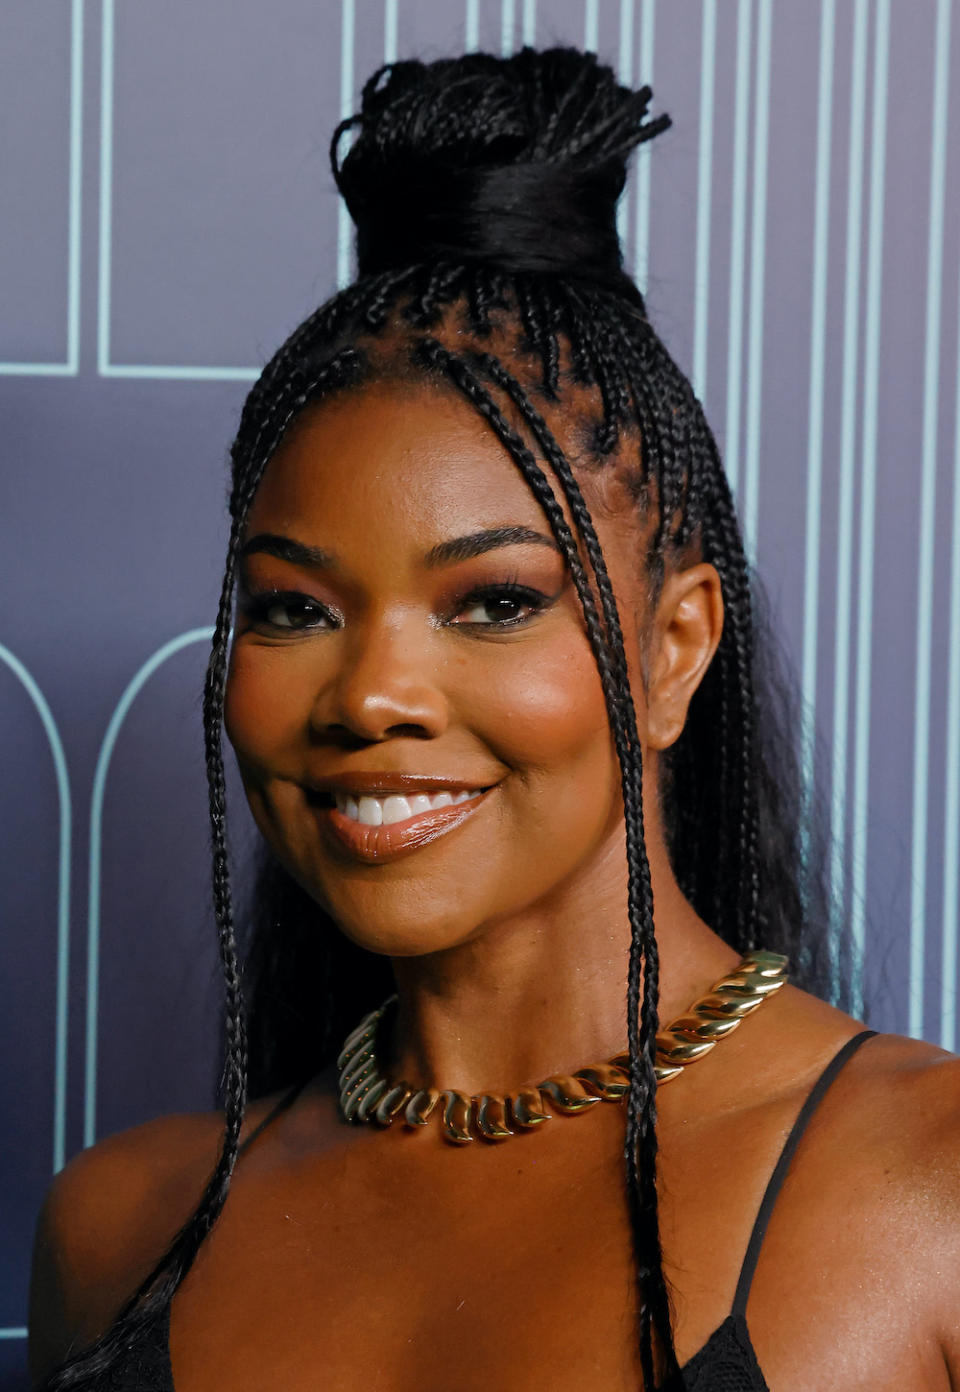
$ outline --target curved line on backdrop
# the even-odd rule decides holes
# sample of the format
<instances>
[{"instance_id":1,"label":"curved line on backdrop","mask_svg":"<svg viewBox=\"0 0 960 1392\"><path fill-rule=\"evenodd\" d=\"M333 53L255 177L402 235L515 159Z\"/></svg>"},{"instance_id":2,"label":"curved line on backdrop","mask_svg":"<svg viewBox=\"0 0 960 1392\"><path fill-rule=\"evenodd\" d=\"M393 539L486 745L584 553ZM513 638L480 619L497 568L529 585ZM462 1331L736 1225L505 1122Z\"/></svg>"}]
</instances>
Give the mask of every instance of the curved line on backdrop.
<instances>
[{"instance_id":1,"label":"curved line on backdrop","mask_svg":"<svg viewBox=\"0 0 960 1392\"><path fill-rule=\"evenodd\" d=\"M213 628L189 630L164 644L142 664L126 687L112 714L99 750L93 783L90 813L87 1000L84 1108L84 1147L92 1145L95 1139L99 992L101 867L102 845L102 820L106 781L116 741L134 700L147 682L168 659L192 644L212 641Z\"/></svg>"},{"instance_id":2,"label":"curved line on backdrop","mask_svg":"<svg viewBox=\"0 0 960 1392\"><path fill-rule=\"evenodd\" d=\"M38 714L48 741L56 774L59 811L59 839L57 965L53 1145L53 1174L57 1173L65 1163L67 1040L70 922L71 835L72 815L69 778L63 742L48 703L35 680L24 665L9 649L0 643L0 659L18 679L28 694Z\"/></svg>"}]
</instances>

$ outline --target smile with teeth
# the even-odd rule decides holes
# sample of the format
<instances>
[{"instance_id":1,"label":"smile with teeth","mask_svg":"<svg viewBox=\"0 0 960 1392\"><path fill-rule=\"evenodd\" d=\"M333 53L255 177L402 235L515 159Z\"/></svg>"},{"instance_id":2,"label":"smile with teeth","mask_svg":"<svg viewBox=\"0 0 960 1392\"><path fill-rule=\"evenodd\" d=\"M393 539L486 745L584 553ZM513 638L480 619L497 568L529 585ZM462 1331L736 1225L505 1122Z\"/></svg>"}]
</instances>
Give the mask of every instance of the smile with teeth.
<instances>
[{"instance_id":1,"label":"smile with teeth","mask_svg":"<svg viewBox=\"0 0 960 1392\"><path fill-rule=\"evenodd\" d=\"M366 826L393 825L424 813L459 804L480 796L483 788L455 793L420 794L409 796L392 794L381 797L366 795L356 798L349 794L338 791L333 792L334 803L339 812L351 820Z\"/></svg>"}]
</instances>

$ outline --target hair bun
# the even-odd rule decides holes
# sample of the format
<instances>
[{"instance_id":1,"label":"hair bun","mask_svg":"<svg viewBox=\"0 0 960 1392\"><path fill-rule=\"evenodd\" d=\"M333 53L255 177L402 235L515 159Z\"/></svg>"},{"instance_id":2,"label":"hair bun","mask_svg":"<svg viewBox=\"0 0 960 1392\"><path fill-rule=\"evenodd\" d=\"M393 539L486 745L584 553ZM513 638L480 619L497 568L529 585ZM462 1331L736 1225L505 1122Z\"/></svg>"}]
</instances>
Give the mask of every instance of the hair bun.
<instances>
[{"instance_id":1,"label":"hair bun","mask_svg":"<svg viewBox=\"0 0 960 1392\"><path fill-rule=\"evenodd\" d=\"M610 284L623 277L615 214L631 150L671 124L667 115L646 121L651 88L632 90L618 84L612 69L592 54L565 47L541 51L525 48L506 59L478 53L433 62L405 61L382 66L364 85L360 112L339 124L330 146L334 177L356 225L360 276L429 261L483 261L505 270L567 273ZM358 135L341 162L340 139L353 128Z\"/></svg>"}]
</instances>

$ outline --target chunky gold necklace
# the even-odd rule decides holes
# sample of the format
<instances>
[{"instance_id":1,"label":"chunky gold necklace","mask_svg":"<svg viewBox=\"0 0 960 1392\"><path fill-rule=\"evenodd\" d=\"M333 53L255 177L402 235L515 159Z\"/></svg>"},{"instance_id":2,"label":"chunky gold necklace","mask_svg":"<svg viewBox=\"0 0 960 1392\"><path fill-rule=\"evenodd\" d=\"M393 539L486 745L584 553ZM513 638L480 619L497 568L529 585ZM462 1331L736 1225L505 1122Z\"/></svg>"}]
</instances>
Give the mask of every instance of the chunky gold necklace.
<instances>
[{"instance_id":1,"label":"chunky gold necklace","mask_svg":"<svg viewBox=\"0 0 960 1392\"><path fill-rule=\"evenodd\" d=\"M521 1088L508 1097L494 1093L468 1095L456 1089L414 1088L403 1080L392 1084L380 1072L375 1051L379 1024L387 1008L398 999L395 994L364 1018L348 1037L338 1058L340 1111L346 1120L390 1125L401 1115L407 1127L425 1126L436 1109L442 1117L442 1134L453 1144L466 1144L479 1135L488 1141L501 1141L514 1134L512 1126L530 1130L551 1119L547 1100L561 1113L574 1115L587 1111L600 1101L620 1101L629 1090L630 1081L628 1053ZM787 982L786 956L758 949L745 955L735 969L720 979L680 1017L656 1036L655 1072L658 1085L673 1079L688 1065L707 1054L749 1014Z\"/></svg>"}]
</instances>

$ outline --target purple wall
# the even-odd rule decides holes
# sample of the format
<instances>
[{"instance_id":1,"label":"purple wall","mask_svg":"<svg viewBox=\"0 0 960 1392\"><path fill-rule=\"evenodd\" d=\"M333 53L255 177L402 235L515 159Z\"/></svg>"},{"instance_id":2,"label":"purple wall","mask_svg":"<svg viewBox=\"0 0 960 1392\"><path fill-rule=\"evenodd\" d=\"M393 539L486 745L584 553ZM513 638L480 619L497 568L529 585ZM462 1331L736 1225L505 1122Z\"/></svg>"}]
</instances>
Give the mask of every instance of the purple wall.
<instances>
[{"instance_id":1,"label":"purple wall","mask_svg":"<svg viewBox=\"0 0 960 1392\"><path fill-rule=\"evenodd\" d=\"M199 691L225 547L225 455L249 381L276 343L350 271L349 246L326 163L329 133L361 81L390 54L426 56L533 41L596 45L629 82L651 81L674 129L642 152L624 204L627 263L647 286L650 312L707 401L755 554L804 689L836 809L837 953L864 942L863 1011L873 1025L955 1046L960 825L960 390L958 351L960 200L946 174L960 156L960 17L946 0L422 0L168 0L162 7L123 0L7 0L0 12L0 393L2 416L0 683L5 777L1 780L0 1101L6 1145L0 1157L0 1389L22 1384L29 1247L36 1211L53 1170L90 1139L165 1111L209 1106L218 1065L216 957L208 895ZM234 820L240 857L247 833L240 807Z\"/></svg>"}]
</instances>

